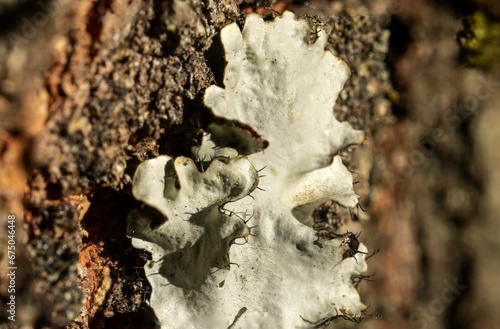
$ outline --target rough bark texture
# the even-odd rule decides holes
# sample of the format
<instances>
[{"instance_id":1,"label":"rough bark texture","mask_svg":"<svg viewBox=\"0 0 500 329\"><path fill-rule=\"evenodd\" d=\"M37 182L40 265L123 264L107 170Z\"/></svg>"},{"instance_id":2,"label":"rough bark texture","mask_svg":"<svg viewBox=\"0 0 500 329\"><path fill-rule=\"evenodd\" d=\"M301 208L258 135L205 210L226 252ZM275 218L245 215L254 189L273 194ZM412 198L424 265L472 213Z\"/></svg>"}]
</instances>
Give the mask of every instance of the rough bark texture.
<instances>
[{"instance_id":1,"label":"rough bark texture","mask_svg":"<svg viewBox=\"0 0 500 329\"><path fill-rule=\"evenodd\" d=\"M0 1L0 295L4 306L8 299L6 217L16 215L16 323L8 321L2 305L1 326L35 328L151 328L146 301L149 289L142 267L147 256L132 248L125 234L125 217L134 200L130 195L130 179L138 163L159 154L186 155L211 117L200 101L207 86L221 82L224 64L217 32L229 22L243 23L245 13L256 11L271 17L288 8L313 22L311 39L318 30L330 33L329 48L348 63L353 73L334 110L337 118L351 122L355 128L367 130L368 137L364 145L345 151L345 160L359 182L356 187L366 213L361 209L348 210L327 202L316 213L318 229L362 231L367 247L382 250L369 260L374 282L361 282L360 289L371 306L368 311L380 317L363 321L360 328L493 328L500 320L500 293L495 276L500 269L500 228L498 146L500 55L481 68L467 67L455 38L463 17L481 10L492 25L500 20L500 6L492 1L475 0L453 1L366 0L326 1L212 1L192 0L183 2L123 0L91 1L37 1ZM486 49L498 55L500 47L493 36ZM334 323L335 328L352 326L339 318Z\"/></svg>"}]
</instances>

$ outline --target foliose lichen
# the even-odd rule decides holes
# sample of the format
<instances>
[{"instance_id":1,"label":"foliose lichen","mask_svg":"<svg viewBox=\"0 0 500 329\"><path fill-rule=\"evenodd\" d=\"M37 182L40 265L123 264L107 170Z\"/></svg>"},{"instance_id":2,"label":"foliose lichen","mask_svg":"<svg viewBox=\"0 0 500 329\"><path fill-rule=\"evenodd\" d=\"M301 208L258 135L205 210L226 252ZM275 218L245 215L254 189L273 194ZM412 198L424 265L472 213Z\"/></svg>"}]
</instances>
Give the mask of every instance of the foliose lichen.
<instances>
[{"instance_id":1,"label":"foliose lichen","mask_svg":"<svg viewBox=\"0 0 500 329\"><path fill-rule=\"evenodd\" d=\"M236 24L227 25L221 32L227 63L223 87L212 86L206 90L204 102L220 120L211 124L201 146L193 148L191 158L162 156L143 162L136 171L133 182L133 196L158 211L166 218L159 227L152 227L152 216L147 206L130 212L128 231L134 246L151 252L152 260L145 265L145 271L152 288L150 304L163 328L308 328L329 318L359 316L365 308L353 284L353 278L366 270L365 256L366 248L353 234L336 235L318 234L312 227L312 213L319 204L331 198L346 208L357 206L358 198L353 189L352 176L336 153L348 146L363 141L364 133L336 120L331 109L349 74L349 69L345 63L325 50L326 36L319 33L317 40L309 45L309 24L288 11L268 23L257 15L248 15L242 32Z\"/></svg>"}]
</instances>

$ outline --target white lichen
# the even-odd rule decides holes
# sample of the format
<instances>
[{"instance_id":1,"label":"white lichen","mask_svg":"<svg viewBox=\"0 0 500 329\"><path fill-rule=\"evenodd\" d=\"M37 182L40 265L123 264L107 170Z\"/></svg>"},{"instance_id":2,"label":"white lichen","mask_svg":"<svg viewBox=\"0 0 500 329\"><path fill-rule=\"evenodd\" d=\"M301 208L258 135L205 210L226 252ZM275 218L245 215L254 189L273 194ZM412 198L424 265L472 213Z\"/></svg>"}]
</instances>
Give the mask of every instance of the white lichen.
<instances>
[{"instance_id":1,"label":"white lichen","mask_svg":"<svg viewBox=\"0 0 500 329\"><path fill-rule=\"evenodd\" d=\"M314 322L340 315L359 316L364 308L351 278L366 270L365 256L366 248L362 244L354 250L345 236L336 238L319 235L311 228L313 211L322 202L331 199L346 207L354 207L358 202L352 186L352 176L336 153L347 146L362 141L364 134L345 123L340 123L333 117L333 105L349 74L346 64L325 50L326 36L321 34L313 44L308 44L309 24L286 11L282 16L266 23L259 15L248 15L242 32L235 23L227 26L221 32L227 63L223 88L213 86L207 89L204 101L214 114L227 121L210 124L210 131L200 147L193 150L193 158L163 156L146 161L138 167L133 183L133 193L136 198L159 211L167 221L155 228L150 226L154 216L149 208L135 209L129 216L128 232L133 238L133 246L150 251L154 259L146 264L145 271L152 288L150 303L163 328L226 328L233 323L235 328L310 328Z\"/></svg>"}]
</instances>

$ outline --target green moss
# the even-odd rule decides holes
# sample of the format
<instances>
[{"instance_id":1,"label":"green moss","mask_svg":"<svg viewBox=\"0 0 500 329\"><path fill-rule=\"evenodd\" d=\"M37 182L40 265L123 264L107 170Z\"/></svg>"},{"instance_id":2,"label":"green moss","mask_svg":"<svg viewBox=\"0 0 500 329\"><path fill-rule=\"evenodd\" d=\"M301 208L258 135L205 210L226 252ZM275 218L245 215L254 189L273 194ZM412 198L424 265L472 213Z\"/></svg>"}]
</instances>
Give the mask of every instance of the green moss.
<instances>
[{"instance_id":1,"label":"green moss","mask_svg":"<svg viewBox=\"0 0 500 329\"><path fill-rule=\"evenodd\" d=\"M462 62L474 67L489 68L498 63L500 56L500 23L493 23L488 20L482 12L475 12L474 14L463 19L460 29L456 36L457 41L460 47L461 52L460 54Z\"/></svg>"}]
</instances>

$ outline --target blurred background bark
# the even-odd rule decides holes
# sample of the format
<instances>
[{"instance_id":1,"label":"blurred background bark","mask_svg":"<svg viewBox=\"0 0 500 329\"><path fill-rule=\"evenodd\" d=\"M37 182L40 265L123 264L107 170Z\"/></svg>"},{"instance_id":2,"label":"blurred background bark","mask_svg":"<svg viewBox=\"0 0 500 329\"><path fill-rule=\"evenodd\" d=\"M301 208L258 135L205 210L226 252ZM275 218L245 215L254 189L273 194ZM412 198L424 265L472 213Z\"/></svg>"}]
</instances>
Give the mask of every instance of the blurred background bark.
<instances>
[{"instance_id":1,"label":"blurred background bark","mask_svg":"<svg viewBox=\"0 0 500 329\"><path fill-rule=\"evenodd\" d=\"M337 320L330 327L451 329L494 328L500 321L500 289L495 276L500 270L500 172L498 168L500 131L500 5L495 1L477 0L380 0L308 1L236 0L142 1L134 0L78 1L60 0L0 1L0 267L0 295L4 306L7 301L7 217L16 215L16 323L8 321L2 305L1 328L152 328L150 313L145 302L150 290L141 267L149 256L132 248L124 230L127 210L136 203L130 196L130 180L138 163L159 154L187 155L210 118L201 102L204 89L223 80L223 53L216 35L224 25L234 21L242 23L246 13L255 11L271 17L286 9L308 18L315 28L330 34L328 48L347 62L353 73L335 107L336 117L368 132L365 144L346 151L343 158L353 172L362 208L340 219L345 228L363 232L360 238L371 250L381 249L368 263L372 281L360 282L361 295L370 307L361 325ZM317 213L325 221L339 220L339 209L327 203Z\"/></svg>"}]
</instances>

